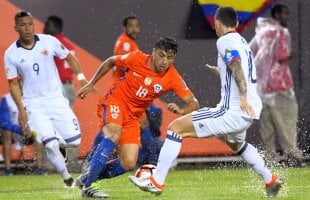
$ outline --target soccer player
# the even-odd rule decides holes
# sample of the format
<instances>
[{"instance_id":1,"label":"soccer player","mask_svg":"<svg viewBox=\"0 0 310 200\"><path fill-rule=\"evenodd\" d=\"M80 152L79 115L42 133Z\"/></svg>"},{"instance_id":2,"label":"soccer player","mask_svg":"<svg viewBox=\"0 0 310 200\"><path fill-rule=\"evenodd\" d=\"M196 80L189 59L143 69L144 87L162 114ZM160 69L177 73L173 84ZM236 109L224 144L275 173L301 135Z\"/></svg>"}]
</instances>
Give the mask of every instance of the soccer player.
<instances>
[{"instance_id":1,"label":"soccer player","mask_svg":"<svg viewBox=\"0 0 310 200\"><path fill-rule=\"evenodd\" d=\"M135 16L127 16L123 21L123 33L118 37L114 46L114 55L123 55L134 51L139 50L136 40L140 31L139 21L137 17ZM123 77L126 71L126 68L119 67L115 65L112 71L113 73L113 79L114 81L118 81L121 77Z\"/></svg>"},{"instance_id":2,"label":"soccer player","mask_svg":"<svg viewBox=\"0 0 310 200\"><path fill-rule=\"evenodd\" d=\"M41 34L34 34L34 25L33 18L30 12L22 11L16 13L15 18L15 30L19 35L19 39L11 44L6 51L4 56L6 76L8 80L10 91L18 109L18 120L24 134L29 137L31 136L31 131L35 131L37 135L36 139L39 143L43 143L47 153L47 157L62 177L66 187L72 187L74 181L67 169L64 158L59 150L59 138L63 139L68 145L78 146L81 139L79 123L75 115L69 106L68 100L65 96L59 77L55 63L54 56L61 58L65 58L75 73L81 85L85 85L87 82L84 75L81 71L79 63L75 57L53 36Z\"/></svg>"},{"instance_id":3,"label":"soccer player","mask_svg":"<svg viewBox=\"0 0 310 200\"><path fill-rule=\"evenodd\" d=\"M92 90L94 86L113 66L126 67L128 70L122 80L115 83L100 100L98 106L98 113L100 125L104 138L98 145L91 160L90 166L90 170L85 181L82 191L82 196L88 197L101 198L107 197L108 195L99 191L96 181L99 177L104 178L110 178L122 174L127 171L133 169L136 165L140 142L140 135L139 118L144 113L146 108L151 104L154 99L169 91L174 91L185 104L181 107L174 103L169 103L167 106L169 111L182 115L198 109L199 103L176 70L173 64L176 56L178 46L175 40L168 38L160 38L156 43L151 56L139 51L135 51L125 55L112 56L104 61L99 67L97 71L89 83L79 90L78 96L83 99ZM119 158L111 161L107 162L114 147L117 147Z\"/></svg>"},{"instance_id":4,"label":"soccer player","mask_svg":"<svg viewBox=\"0 0 310 200\"><path fill-rule=\"evenodd\" d=\"M142 190L157 194L161 193L163 189L165 179L172 164L178 155L182 144L182 138L191 137L196 137L200 138L205 137L224 136L226 142L236 155L240 155L252 168L257 173L262 177L266 185L267 196L276 196L281 186L285 182L277 177L271 174L255 147L245 141L246 135L246 131L250 126L254 120L259 118L262 106L261 101L256 91L256 70L253 61L252 53L245 39L236 32L237 23L237 16L235 10L231 7L221 7L216 11L215 18L215 29L219 39L217 40L218 60L217 64L221 82L221 99L216 108L203 108L188 114L177 119L169 125L166 138L158 159L157 168L150 178L138 178L130 175L129 179ZM214 65L210 68L214 69Z\"/></svg>"},{"instance_id":5,"label":"soccer player","mask_svg":"<svg viewBox=\"0 0 310 200\"><path fill-rule=\"evenodd\" d=\"M161 121L161 112L159 107L152 105L147 109L152 112L146 112L146 115L142 115L140 118L141 144L141 149L139 153L138 159L137 166L139 166L146 163L150 164L154 164L157 162L158 154L157 150L160 145L159 132L158 130L161 122L159 123L157 122ZM140 31L139 21L136 16L127 16L123 21L123 32L117 39L115 43L114 50L114 55L123 55L134 51L139 50L136 40ZM101 141L104 137L100 131L96 136L90 152L86 159L85 166L82 167L82 171L87 172L88 165L91 158L97 146ZM111 85L118 81L124 76L126 72L126 68L114 66L112 70L113 74L113 79Z\"/></svg>"}]
</instances>

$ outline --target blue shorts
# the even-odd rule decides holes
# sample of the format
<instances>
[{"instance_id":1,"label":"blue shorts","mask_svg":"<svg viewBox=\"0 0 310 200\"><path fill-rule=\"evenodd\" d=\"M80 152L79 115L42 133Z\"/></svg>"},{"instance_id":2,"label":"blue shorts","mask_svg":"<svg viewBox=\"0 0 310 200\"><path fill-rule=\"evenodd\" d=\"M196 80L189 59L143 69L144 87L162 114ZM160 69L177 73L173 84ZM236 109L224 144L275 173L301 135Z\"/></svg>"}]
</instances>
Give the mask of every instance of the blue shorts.
<instances>
[{"instance_id":1,"label":"blue shorts","mask_svg":"<svg viewBox=\"0 0 310 200\"><path fill-rule=\"evenodd\" d=\"M19 125L12 122L12 117L9 109L8 106L7 102L5 98L1 98L3 99L0 99L0 129L10 131L16 133L20 133L21 131L21 129Z\"/></svg>"}]
</instances>

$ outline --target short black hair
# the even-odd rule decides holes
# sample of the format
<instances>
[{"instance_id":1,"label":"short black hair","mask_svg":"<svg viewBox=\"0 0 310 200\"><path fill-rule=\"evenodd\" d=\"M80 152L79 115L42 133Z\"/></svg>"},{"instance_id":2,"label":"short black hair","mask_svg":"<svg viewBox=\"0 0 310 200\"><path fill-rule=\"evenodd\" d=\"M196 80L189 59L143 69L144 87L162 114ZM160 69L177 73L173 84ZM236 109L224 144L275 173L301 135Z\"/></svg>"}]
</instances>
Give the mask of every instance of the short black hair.
<instances>
[{"instance_id":1,"label":"short black hair","mask_svg":"<svg viewBox=\"0 0 310 200\"><path fill-rule=\"evenodd\" d=\"M282 4L278 4L274 5L271 9L271 12L270 13L272 18L275 19L275 15L278 13L281 13L283 8L289 9L288 8L286 5Z\"/></svg>"},{"instance_id":2,"label":"short black hair","mask_svg":"<svg viewBox=\"0 0 310 200\"><path fill-rule=\"evenodd\" d=\"M15 22L16 23L18 19L22 17L31 16L32 17L31 13L27 11L21 10L23 11L20 11L16 13L14 18Z\"/></svg>"},{"instance_id":3,"label":"short black hair","mask_svg":"<svg viewBox=\"0 0 310 200\"><path fill-rule=\"evenodd\" d=\"M177 41L171 38L167 37L162 37L156 42L155 47L157 49L161 49L166 51L171 50L175 53L173 54L177 54L178 49L178 45Z\"/></svg>"},{"instance_id":4,"label":"short black hair","mask_svg":"<svg viewBox=\"0 0 310 200\"><path fill-rule=\"evenodd\" d=\"M215 14L215 19L219 20L221 23L227 27L236 27L237 25L237 14L234 8L229 6L223 6L218 8Z\"/></svg>"},{"instance_id":5,"label":"short black hair","mask_svg":"<svg viewBox=\"0 0 310 200\"><path fill-rule=\"evenodd\" d=\"M52 22L56 28L58 28L61 32L63 28L63 21L61 17L54 15L50 15L52 16L47 17L47 20Z\"/></svg>"},{"instance_id":6,"label":"short black hair","mask_svg":"<svg viewBox=\"0 0 310 200\"><path fill-rule=\"evenodd\" d=\"M128 25L128 21L133 19L137 19L137 20L139 19L135 16L127 16L123 21L122 25L125 27Z\"/></svg>"}]
</instances>

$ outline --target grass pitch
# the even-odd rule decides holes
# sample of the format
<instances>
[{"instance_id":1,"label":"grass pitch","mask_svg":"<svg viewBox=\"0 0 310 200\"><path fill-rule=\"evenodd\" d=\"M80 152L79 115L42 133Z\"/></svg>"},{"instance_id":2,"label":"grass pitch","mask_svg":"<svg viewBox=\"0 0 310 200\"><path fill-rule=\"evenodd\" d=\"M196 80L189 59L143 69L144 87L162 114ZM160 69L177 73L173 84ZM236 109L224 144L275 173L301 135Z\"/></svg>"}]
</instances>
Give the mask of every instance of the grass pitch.
<instances>
[{"instance_id":1,"label":"grass pitch","mask_svg":"<svg viewBox=\"0 0 310 200\"><path fill-rule=\"evenodd\" d=\"M141 191L135 187L128 181L127 177L130 173L111 179L102 181L102 191L106 192L110 195L109 199L122 199L129 200L150 199L159 200L163 199L170 200L174 199L179 200L241 200L245 199L249 200L266 199L264 196L263 181L253 171L247 168L231 168L215 169L202 167L202 169L179 169L171 171L168 176L164 192L159 196L155 196ZM76 199L82 199L80 192L78 188L70 189L63 188L63 184L60 176L56 174L39 176L31 175L16 175L8 177L4 176L0 176L0 200L53 200ZM275 169L272 171L285 179L285 184L277 199L304 200L310 199L310 166L303 168L283 168Z\"/></svg>"}]
</instances>

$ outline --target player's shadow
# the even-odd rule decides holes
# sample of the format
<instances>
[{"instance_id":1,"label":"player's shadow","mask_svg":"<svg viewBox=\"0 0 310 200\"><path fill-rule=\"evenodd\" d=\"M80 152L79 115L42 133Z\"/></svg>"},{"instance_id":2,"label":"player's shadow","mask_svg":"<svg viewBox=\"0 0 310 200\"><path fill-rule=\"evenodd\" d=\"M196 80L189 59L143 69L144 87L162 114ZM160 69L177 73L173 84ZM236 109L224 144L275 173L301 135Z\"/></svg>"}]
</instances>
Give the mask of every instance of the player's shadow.
<instances>
[{"instance_id":1,"label":"player's shadow","mask_svg":"<svg viewBox=\"0 0 310 200\"><path fill-rule=\"evenodd\" d=\"M191 5L189 13L187 19L184 35L186 39L213 39L217 37L215 32L211 27L207 21L197 0L192 0Z\"/></svg>"}]
</instances>

